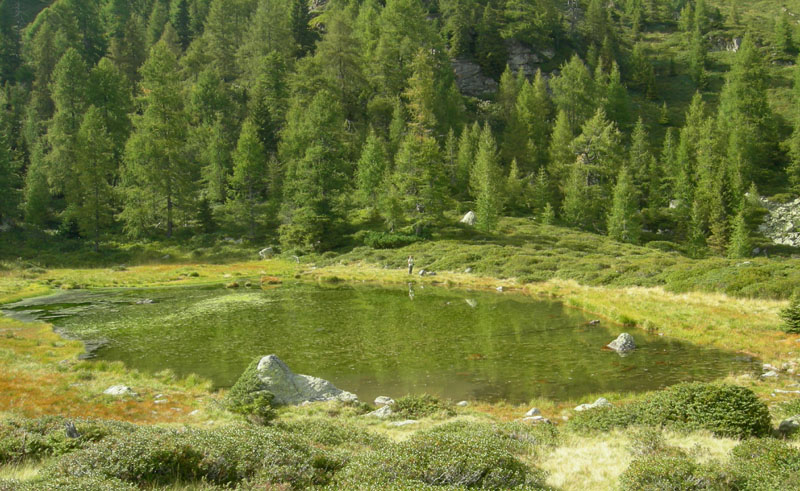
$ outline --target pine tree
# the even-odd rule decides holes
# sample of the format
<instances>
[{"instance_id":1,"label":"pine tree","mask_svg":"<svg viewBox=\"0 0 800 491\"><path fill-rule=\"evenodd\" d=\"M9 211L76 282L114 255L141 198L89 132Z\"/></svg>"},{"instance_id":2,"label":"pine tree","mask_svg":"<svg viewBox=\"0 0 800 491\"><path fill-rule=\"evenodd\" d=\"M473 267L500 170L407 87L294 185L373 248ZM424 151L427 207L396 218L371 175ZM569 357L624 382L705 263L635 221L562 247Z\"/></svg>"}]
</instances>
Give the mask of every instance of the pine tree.
<instances>
[{"instance_id":1,"label":"pine tree","mask_svg":"<svg viewBox=\"0 0 800 491\"><path fill-rule=\"evenodd\" d=\"M189 4L188 0L173 0L170 16L170 22L178 37L182 50L187 50L192 38L191 21L189 11Z\"/></svg>"},{"instance_id":2,"label":"pine tree","mask_svg":"<svg viewBox=\"0 0 800 491\"><path fill-rule=\"evenodd\" d=\"M745 217L744 206L733 219L733 229L727 251L728 257L733 259L746 258L751 256L752 244L750 238L750 232Z\"/></svg>"},{"instance_id":3,"label":"pine tree","mask_svg":"<svg viewBox=\"0 0 800 491\"><path fill-rule=\"evenodd\" d=\"M553 91L553 99L558 110L565 113L571 131L575 133L580 127L592 114L597 106L594 97L594 83L586 67L578 55L574 55L569 62L564 64L561 68L561 74L553 79L550 84Z\"/></svg>"},{"instance_id":4,"label":"pine tree","mask_svg":"<svg viewBox=\"0 0 800 491\"><path fill-rule=\"evenodd\" d=\"M391 177L392 194L397 197L398 207L416 235L423 235L428 227L438 221L444 208L444 191L446 184L441 167L441 152L435 139L425 134L408 133L405 138L395 159L395 171Z\"/></svg>"},{"instance_id":5,"label":"pine tree","mask_svg":"<svg viewBox=\"0 0 800 491\"><path fill-rule=\"evenodd\" d=\"M552 192L550 180L545 169L543 167L538 170L534 179L530 194L530 202L535 215L541 219L543 217L545 210L548 206L552 207L551 203L552 199Z\"/></svg>"},{"instance_id":6,"label":"pine tree","mask_svg":"<svg viewBox=\"0 0 800 491\"><path fill-rule=\"evenodd\" d=\"M151 48L150 55L141 70L141 95L139 101L142 114L134 116L134 130L126 145L123 175L123 210L120 216L125 223L125 231L132 236L142 236L161 222L166 224L166 237L172 237L176 212L185 212L193 208L194 202L192 167L185 154L187 119L181 94L178 64L175 56L163 42Z\"/></svg>"},{"instance_id":7,"label":"pine tree","mask_svg":"<svg viewBox=\"0 0 800 491\"><path fill-rule=\"evenodd\" d=\"M549 149L550 164L548 171L558 185L563 186L570 174L570 166L575 162L575 154L572 152L571 145L574 135L570 127L567 115L564 111L559 111L555 123L550 142Z\"/></svg>"},{"instance_id":8,"label":"pine tree","mask_svg":"<svg viewBox=\"0 0 800 491\"><path fill-rule=\"evenodd\" d=\"M791 57L795 51L795 47L793 39L793 29L790 23L788 14L785 11L780 17L776 23L773 44L776 55L779 59L786 58L791 59Z\"/></svg>"},{"instance_id":9,"label":"pine tree","mask_svg":"<svg viewBox=\"0 0 800 491\"><path fill-rule=\"evenodd\" d=\"M194 129L194 136L197 140L199 151L197 151L199 163L202 165L201 178L203 185L203 195L208 205L217 204L225 202L228 195L228 188L232 164L231 146L227 136L227 129L221 117L217 117L213 123L200 125Z\"/></svg>"},{"instance_id":10,"label":"pine tree","mask_svg":"<svg viewBox=\"0 0 800 491\"><path fill-rule=\"evenodd\" d=\"M598 45L602 44L604 39L608 33L608 21L606 9L602 0L590 0L586 13L585 24L586 35L588 40Z\"/></svg>"},{"instance_id":11,"label":"pine tree","mask_svg":"<svg viewBox=\"0 0 800 491\"><path fill-rule=\"evenodd\" d=\"M18 163L12 153L10 145L8 144L6 135L0 134L0 224L16 217L18 213L20 179Z\"/></svg>"},{"instance_id":12,"label":"pine tree","mask_svg":"<svg viewBox=\"0 0 800 491\"><path fill-rule=\"evenodd\" d=\"M113 145L114 156L113 160L117 162L121 161L125 143L130 135L131 127L131 122L128 115L133 109L133 103L127 81L122 73L117 68L110 59L104 58L90 71L88 83L88 103L94 105L100 112L103 118L103 124Z\"/></svg>"},{"instance_id":13,"label":"pine tree","mask_svg":"<svg viewBox=\"0 0 800 491\"><path fill-rule=\"evenodd\" d=\"M50 215L50 197L49 186L47 182L47 172L43 146L43 142L36 142L31 150L30 157L30 163L25 176L25 184L23 192L23 209L25 222L42 228L46 226L49 221Z\"/></svg>"},{"instance_id":14,"label":"pine tree","mask_svg":"<svg viewBox=\"0 0 800 491\"><path fill-rule=\"evenodd\" d=\"M609 119L615 122L619 128L628 128L631 118L631 103L629 94L627 89L621 82L619 69L615 61L609 75L605 95L605 101L604 108Z\"/></svg>"},{"instance_id":15,"label":"pine tree","mask_svg":"<svg viewBox=\"0 0 800 491\"><path fill-rule=\"evenodd\" d=\"M474 164L470 178L471 184L477 196L476 202L477 228L486 233L491 233L496 229L503 207L503 183L495 141L490 128L486 123L481 133Z\"/></svg>"},{"instance_id":16,"label":"pine tree","mask_svg":"<svg viewBox=\"0 0 800 491\"><path fill-rule=\"evenodd\" d=\"M153 7L151 11L147 22L146 39L147 46L154 46L161 38L165 26L169 20L169 14L165 0L158 0L153 3Z\"/></svg>"},{"instance_id":17,"label":"pine tree","mask_svg":"<svg viewBox=\"0 0 800 491\"><path fill-rule=\"evenodd\" d=\"M15 79L17 71L21 64L21 47L20 32L17 24L13 21L14 17L13 9L11 0L2 0L0 3L0 86Z\"/></svg>"},{"instance_id":18,"label":"pine tree","mask_svg":"<svg viewBox=\"0 0 800 491\"><path fill-rule=\"evenodd\" d=\"M643 121L640 117L635 126L631 138L631 144L628 157L628 165L630 176L638 189L645 189L649 180L649 175L652 168L654 158L649 147L649 137Z\"/></svg>"},{"instance_id":19,"label":"pine tree","mask_svg":"<svg viewBox=\"0 0 800 491\"><path fill-rule=\"evenodd\" d=\"M483 14L482 18L477 27L477 34L475 46L475 54L478 62L481 66L486 74L496 80L502 73L506 65L507 55L505 43L501 35L502 23L500 14L490 1L484 8Z\"/></svg>"},{"instance_id":20,"label":"pine tree","mask_svg":"<svg viewBox=\"0 0 800 491\"><path fill-rule=\"evenodd\" d=\"M297 45L293 37L286 3L279 0L259 0L257 9L247 23L246 31L236 53L238 67L243 79L253 84L262 72L264 58L274 52L282 58L289 59L296 53Z\"/></svg>"},{"instance_id":21,"label":"pine tree","mask_svg":"<svg viewBox=\"0 0 800 491\"><path fill-rule=\"evenodd\" d=\"M311 14L309 11L309 5L307 0L291 0L289 17L292 36L297 47L296 55L299 59L312 51L317 38L317 33L310 28Z\"/></svg>"},{"instance_id":22,"label":"pine tree","mask_svg":"<svg viewBox=\"0 0 800 491\"><path fill-rule=\"evenodd\" d=\"M85 114L78 136L80 156L76 170L81 186L81 199L73 205L74 209L69 214L76 218L83 235L92 237L95 251L98 250L101 231L111 222L114 209L112 201L112 180L116 172L115 151L115 144L105 125L105 116L101 110L92 105Z\"/></svg>"},{"instance_id":23,"label":"pine tree","mask_svg":"<svg viewBox=\"0 0 800 491\"><path fill-rule=\"evenodd\" d=\"M476 120L471 127L465 126L462 130L459 140L457 161L456 180L456 196L459 200L464 201L470 198L469 181L479 142L481 129Z\"/></svg>"},{"instance_id":24,"label":"pine tree","mask_svg":"<svg viewBox=\"0 0 800 491\"><path fill-rule=\"evenodd\" d=\"M526 201L528 179L521 175L516 161L512 159L505 185L505 201L508 210L513 213L520 213L524 211L527 205Z\"/></svg>"},{"instance_id":25,"label":"pine tree","mask_svg":"<svg viewBox=\"0 0 800 491\"><path fill-rule=\"evenodd\" d=\"M706 66L707 48L704 36L698 28L693 30L689 50L689 74L697 87L702 88L706 86L707 81L707 77L705 69Z\"/></svg>"},{"instance_id":26,"label":"pine tree","mask_svg":"<svg viewBox=\"0 0 800 491\"><path fill-rule=\"evenodd\" d=\"M707 250L706 235L706 229L707 225L706 220L703 216L702 207L699 201L696 200L692 203L688 227L687 238L687 244L690 257L697 258L701 258L705 256Z\"/></svg>"},{"instance_id":27,"label":"pine tree","mask_svg":"<svg viewBox=\"0 0 800 491\"><path fill-rule=\"evenodd\" d=\"M632 73L631 78L635 87L644 92L648 99L653 99L655 96L655 78L653 66L646 55L642 44L638 43L634 47L631 58Z\"/></svg>"},{"instance_id":28,"label":"pine tree","mask_svg":"<svg viewBox=\"0 0 800 491\"><path fill-rule=\"evenodd\" d=\"M381 184L388 167L388 161L385 148L385 143L371 130L363 147L359 161L357 162L356 177L356 187L359 200L363 206L372 207L377 202Z\"/></svg>"},{"instance_id":29,"label":"pine tree","mask_svg":"<svg viewBox=\"0 0 800 491\"><path fill-rule=\"evenodd\" d=\"M258 218L258 206L262 199L265 186L264 182L267 175L267 157L259 137L256 125L252 121L246 120L242 127L235 151L233 153L233 171L230 177L230 183L232 194L231 206L242 223L246 224L250 238L255 238Z\"/></svg>"},{"instance_id":30,"label":"pine tree","mask_svg":"<svg viewBox=\"0 0 800 491\"><path fill-rule=\"evenodd\" d=\"M639 243L641 232L641 220L638 209L639 197L634 184L625 166L623 166L619 173L613 193L613 199L607 221L608 235L615 240L635 244Z\"/></svg>"}]
</instances>

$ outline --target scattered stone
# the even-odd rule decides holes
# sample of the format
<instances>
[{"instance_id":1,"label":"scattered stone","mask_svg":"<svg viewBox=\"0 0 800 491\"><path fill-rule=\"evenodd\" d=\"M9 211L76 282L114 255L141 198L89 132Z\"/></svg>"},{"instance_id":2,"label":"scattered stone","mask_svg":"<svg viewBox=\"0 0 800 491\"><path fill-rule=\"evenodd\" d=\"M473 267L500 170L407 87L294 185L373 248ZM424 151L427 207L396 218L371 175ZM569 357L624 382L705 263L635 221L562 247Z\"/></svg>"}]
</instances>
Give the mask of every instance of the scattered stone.
<instances>
[{"instance_id":1,"label":"scattered stone","mask_svg":"<svg viewBox=\"0 0 800 491\"><path fill-rule=\"evenodd\" d=\"M116 385L108 388L103 392L104 394L118 397L127 396L132 397L136 397L138 394L133 391L130 387L123 385Z\"/></svg>"},{"instance_id":2,"label":"scattered stone","mask_svg":"<svg viewBox=\"0 0 800 491\"><path fill-rule=\"evenodd\" d=\"M374 404L376 405L385 406L389 406L395 404L395 401L391 398L387 396L379 396L374 400Z\"/></svg>"},{"instance_id":3,"label":"scattered stone","mask_svg":"<svg viewBox=\"0 0 800 491\"><path fill-rule=\"evenodd\" d=\"M529 417L540 416L541 414L540 410L539 409L534 407L535 408L530 409L525 415L525 417Z\"/></svg>"},{"instance_id":4,"label":"scattered stone","mask_svg":"<svg viewBox=\"0 0 800 491\"><path fill-rule=\"evenodd\" d=\"M474 299L465 299L466 303L472 308L476 308L478 304L478 302Z\"/></svg>"},{"instance_id":5,"label":"scattered stone","mask_svg":"<svg viewBox=\"0 0 800 491\"><path fill-rule=\"evenodd\" d=\"M588 324L586 325L595 326L600 324L600 320L596 319L594 320L592 320L586 323Z\"/></svg>"},{"instance_id":6,"label":"scattered stone","mask_svg":"<svg viewBox=\"0 0 800 491\"><path fill-rule=\"evenodd\" d=\"M166 253L163 257L162 255L162 260L167 260L171 259L171 255L167 254Z\"/></svg>"},{"instance_id":7,"label":"scattered stone","mask_svg":"<svg viewBox=\"0 0 800 491\"><path fill-rule=\"evenodd\" d=\"M606 399L604 398L598 398L594 403L588 404L584 404L577 406L574 410L579 412L597 408L604 407L608 407L613 405Z\"/></svg>"},{"instance_id":8,"label":"scattered stone","mask_svg":"<svg viewBox=\"0 0 800 491\"><path fill-rule=\"evenodd\" d=\"M456 402L456 406L461 407L466 407L469 405L468 401L461 401L457 403Z\"/></svg>"},{"instance_id":9,"label":"scattered stone","mask_svg":"<svg viewBox=\"0 0 800 491\"><path fill-rule=\"evenodd\" d=\"M471 267L469 267L465 269L464 273L469 274L473 272L473 268Z\"/></svg>"},{"instance_id":10,"label":"scattered stone","mask_svg":"<svg viewBox=\"0 0 800 491\"><path fill-rule=\"evenodd\" d=\"M619 353L626 353L634 350L636 347L633 337L627 333L621 333L616 339L607 345L607 347Z\"/></svg>"},{"instance_id":11,"label":"scattered stone","mask_svg":"<svg viewBox=\"0 0 800 491\"><path fill-rule=\"evenodd\" d=\"M163 394L158 394L153 397L155 399L161 399L165 397Z\"/></svg>"},{"instance_id":12,"label":"scattered stone","mask_svg":"<svg viewBox=\"0 0 800 491\"><path fill-rule=\"evenodd\" d=\"M365 415L368 417L372 417L380 419L386 419L390 417L393 413L392 409L387 405L380 408Z\"/></svg>"},{"instance_id":13,"label":"scattered stone","mask_svg":"<svg viewBox=\"0 0 800 491\"><path fill-rule=\"evenodd\" d=\"M787 394L800 394L800 390L790 390L774 389L775 394L776 393Z\"/></svg>"},{"instance_id":14,"label":"scattered stone","mask_svg":"<svg viewBox=\"0 0 800 491\"><path fill-rule=\"evenodd\" d=\"M389 425L395 427L401 427L411 425L418 424L418 421L414 420L406 420L402 421L399 421L390 423Z\"/></svg>"},{"instance_id":15,"label":"scattered stone","mask_svg":"<svg viewBox=\"0 0 800 491\"><path fill-rule=\"evenodd\" d=\"M419 273L418 273L420 277L426 276L427 271L424 269L420 269Z\"/></svg>"},{"instance_id":16,"label":"scattered stone","mask_svg":"<svg viewBox=\"0 0 800 491\"><path fill-rule=\"evenodd\" d=\"M286 364L275 355L263 356L259 361L254 375L257 379L254 384L259 391L268 391L274 395L273 404L278 405L297 405L307 401L315 402L330 401L353 402L358 400L356 395L336 388L332 383L326 380L312 376L293 373Z\"/></svg>"},{"instance_id":17,"label":"scattered stone","mask_svg":"<svg viewBox=\"0 0 800 491\"><path fill-rule=\"evenodd\" d=\"M467 225L474 226L476 222L476 214L472 211L468 211L464 216L459 222Z\"/></svg>"},{"instance_id":18,"label":"scattered stone","mask_svg":"<svg viewBox=\"0 0 800 491\"><path fill-rule=\"evenodd\" d=\"M154 404L165 404L169 401L165 399L154 400Z\"/></svg>"},{"instance_id":19,"label":"scattered stone","mask_svg":"<svg viewBox=\"0 0 800 491\"><path fill-rule=\"evenodd\" d=\"M77 430L73 422L69 421L65 422L65 430L67 438L74 439L80 438L80 435Z\"/></svg>"},{"instance_id":20,"label":"scattered stone","mask_svg":"<svg viewBox=\"0 0 800 491\"><path fill-rule=\"evenodd\" d=\"M524 423L539 424L551 424L550 420L541 416L534 416L530 417L525 417L520 420Z\"/></svg>"},{"instance_id":21,"label":"scattered stone","mask_svg":"<svg viewBox=\"0 0 800 491\"><path fill-rule=\"evenodd\" d=\"M264 260L270 258L274 255L274 251L273 247L269 246L257 252L260 258L260 259Z\"/></svg>"},{"instance_id":22,"label":"scattered stone","mask_svg":"<svg viewBox=\"0 0 800 491\"><path fill-rule=\"evenodd\" d=\"M499 286L495 289L499 292L503 292L504 291L504 287L503 286Z\"/></svg>"},{"instance_id":23,"label":"scattered stone","mask_svg":"<svg viewBox=\"0 0 800 491\"><path fill-rule=\"evenodd\" d=\"M197 409L192 411L189 414L189 416L196 416L200 414L200 410Z\"/></svg>"},{"instance_id":24,"label":"scattered stone","mask_svg":"<svg viewBox=\"0 0 800 491\"><path fill-rule=\"evenodd\" d=\"M145 298L147 299L141 299L136 301L135 303L138 305L152 304L155 303L153 299Z\"/></svg>"},{"instance_id":25,"label":"scattered stone","mask_svg":"<svg viewBox=\"0 0 800 491\"><path fill-rule=\"evenodd\" d=\"M761 375L762 378L778 378L779 376L777 372L772 370L769 370Z\"/></svg>"},{"instance_id":26,"label":"scattered stone","mask_svg":"<svg viewBox=\"0 0 800 491\"><path fill-rule=\"evenodd\" d=\"M784 420L779 424L778 431L780 433L784 436L788 436L797 431L800 426L800 415L794 415L789 418Z\"/></svg>"}]
</instances>

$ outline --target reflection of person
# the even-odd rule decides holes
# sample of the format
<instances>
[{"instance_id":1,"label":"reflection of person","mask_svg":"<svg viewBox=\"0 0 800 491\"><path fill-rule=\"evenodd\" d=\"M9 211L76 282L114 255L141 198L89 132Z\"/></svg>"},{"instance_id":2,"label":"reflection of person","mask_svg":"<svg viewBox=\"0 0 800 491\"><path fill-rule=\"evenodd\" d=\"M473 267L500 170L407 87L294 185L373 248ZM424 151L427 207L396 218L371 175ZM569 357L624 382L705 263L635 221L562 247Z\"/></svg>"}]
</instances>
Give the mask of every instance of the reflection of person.
<instances>
[{"instance_id":1,"label":"reflection of person","mask_svg":"<svg viewBox=\"0 0 800 491\"><path fill-rule=\"evenodd\" d=\"M409 287L408 294L410 299L413 300L414 300L415 295L412 283L408 283L408 289Z\"/></svg>"},{"instance_id":2,"label":"reflection of person","mask_svg":"<svg viewBox=\"0 0 800 491\"><path fill-rule=\"evenodd\" d=\"M414 261L412 256L409 256L408 259L408 274L412 274L413 267L414 265Z\"/></svg>"}]
</instances>

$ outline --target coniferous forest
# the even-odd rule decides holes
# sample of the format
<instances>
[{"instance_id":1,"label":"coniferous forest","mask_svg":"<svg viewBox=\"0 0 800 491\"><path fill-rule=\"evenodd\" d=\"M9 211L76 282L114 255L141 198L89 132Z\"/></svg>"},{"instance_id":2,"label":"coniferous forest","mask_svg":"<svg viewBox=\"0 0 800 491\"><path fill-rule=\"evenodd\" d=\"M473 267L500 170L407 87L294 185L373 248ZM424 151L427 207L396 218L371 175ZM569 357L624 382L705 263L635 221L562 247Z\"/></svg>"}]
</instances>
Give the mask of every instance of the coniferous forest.
<instances>
[{"instance_id":1,"label":"coniferous forest","mask_svg":"<svg viewBox=\"0 0 800 491\"><path fill-rule=\"evenodd\" d=\"M709 255L748 256L758 218L753 197L800 193L800 83L794 84L797 21L792 9L741 0L489 0L79 0L36 1L2 0L0 9L0 218L4 225L76 238L97 249L105 240L157 239L199 234L265 239L299 251L322 251L338 247L353 229L369 229L387 241L426 237L439 225L474 209L479 231L494 232L501 216L514 215L588 231L632 243L668 240L697 258Z\"/></svg>"}]
</instances>

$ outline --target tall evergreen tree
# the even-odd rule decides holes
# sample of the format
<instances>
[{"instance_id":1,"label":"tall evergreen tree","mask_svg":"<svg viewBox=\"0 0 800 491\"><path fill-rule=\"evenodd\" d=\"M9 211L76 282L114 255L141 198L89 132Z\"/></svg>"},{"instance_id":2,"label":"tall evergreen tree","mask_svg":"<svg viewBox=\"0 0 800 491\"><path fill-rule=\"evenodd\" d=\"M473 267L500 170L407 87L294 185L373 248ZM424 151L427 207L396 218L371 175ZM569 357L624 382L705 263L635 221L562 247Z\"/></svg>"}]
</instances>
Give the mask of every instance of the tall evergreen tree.
<instances>
[{"instance_id":1,"label":"tall evergreen tree","mask_svg":"<svg viewBox=\"0 0 800 491\"><path fill-rule=\"evenodd\" d=\"M614 187L612 202L607 221L608 233L614 240L636 244L639 242L641 233L641 220L638 209L639 197L634 183L624 165L618 174L617 181Z\"/></svg>"},{"instance_id":2,"label":"tall evergreen tree","mask_svg":"<svg viewBox=\"0 0 800 491\"><path fill-rule=\"evenodd\" d=\"M357 164L356 179L356 186L358 197L362 204L366 206L373 206L378 200L381 184L388 167L388 161L384 143L381 138L376 135L374 131L370 131L362 150L360 158Z\"/></svg>"},{"instance_id":3,"label":"tall evergreen tree","mask_svg":"<svg viewBox=\"0 0 800 491\"><path fill-rule=\"evenodd\" d=\"M483 232L490 233L496 229L503 207L503 183L495 141L490 126L485 124L481 133L470 181L477 197L476 204L477 228Z\"/></svg>"},{"instance_id":4,"label":"tall evergreen tree","mask_svg":"<svg viewBox=\"0 0 800 491\"><path fill-rule=\"evenodd\" d=\"M170 22L176 33L182 50L186 50L188 47L192 39L191 21L189 9L189 0L173 0L172 3L170 15Z\"/></svg>"},{"instance_id":5,"label":"tall evergreen tree","mask_svg":"<svg viewBox=\"0 0 800 491\"><path fill-rule=\"evenodd\" d=\"M263 217L258 212L259 204L263 198L264 182L267 175L267 158L262 144L258 136L258 127L247 119L242 127L236 148L233 154L233 171L230 177L232 196L230 206L241 223L246 224L249 236L255 239L258 220Z\"/></svg>"},{"instance_id":6,"label":"tall evergreen tree","mask_svg":"<svg viewBox=\"0 0 800 491\"><path fill-rule=\"evenodd\" d=\"M112 180L116 174L115 144L105 125L105 115L97 107L91 106L84 116L78 135L80 153L76 173L81 185L81 199L72 205L74 209L69 213L76 218L82 234L92 238L96 252L99 248L100 234L111 221L114 212L112 197Z\"/></svg>"},{"instance_id":7,"label":"tall evergreen tree","mask_svg":"<svg viewBox=\"0 0 800 491\"><path fill-rule=\"evenodd\" d=\"M733 259L746 258L751 256L752 245L750 237L750 232L745 217L744 207L735 215L733 221L733 229L730 242L728 246L727 253L728 257Z\"/></svg>"},{"instance_id":8,"label":"tall evergreen tree","mask_svg":"<svg viewBox=\"0 0 800 491\"><path fill-rule=\"evenodd\" d=\"M172 236L177 212L187 212L193 207L195 197L193 192L194 178L191 164L186 157L187 121L179 76L179 66L174 54L164 43L158 43L150 51L150 55L141 70L141 94L139 98L140 113L133 118L134 130L126 146L123 174L123 210L120 216L125 223L125 231L132 236L141 236L164 223L167 238Z\"/></svg>"},{"instance_id":9,"label":"tall evergreen tree","mask_svg":"<svg viewBox=\"0 0 800 491\"><path fill-rule=\"evenodd\" d=\"M594 86L592 78L583 62L578 55L574 55L569 62L564 64L561 68L561 73L550 82L553 93L553 100L558 110L565 113L570 129L574 134L586 120L590 118L596 107Z\"/></svg>"},{"instance_id":10,"label":"tall evergreen tree","mask_svg":"<svg viewBox=\"0 0 800 491\"><path fill-rule=\"evenodd\" d=\"M312 51L317 38L316 32L312 30L310 25L311 17L308 0L290 0L290 7L289 18L292 37L297 48L295 53L298 58L305 56Z\"/></svg>"}]
</instances>

